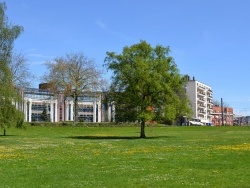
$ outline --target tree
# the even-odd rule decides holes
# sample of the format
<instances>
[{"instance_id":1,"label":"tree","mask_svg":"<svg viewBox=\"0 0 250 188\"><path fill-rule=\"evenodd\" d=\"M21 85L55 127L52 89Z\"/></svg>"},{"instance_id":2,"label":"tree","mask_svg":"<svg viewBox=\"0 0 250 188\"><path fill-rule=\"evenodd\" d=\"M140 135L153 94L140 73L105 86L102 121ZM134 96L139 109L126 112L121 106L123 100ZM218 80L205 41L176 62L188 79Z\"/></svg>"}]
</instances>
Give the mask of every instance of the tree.
<instances>
[{"instance_id":1,"label":"tree","mask_svg":"<svg viewBox=\"0 0 250 188\"><path fill-rule=\"evenodd\" d=\"M17 128L21 128L23 124L24 120L24 116L22 112L16 109L15 105L13 105L12 100L4 100L2 104L1 102L0 109L0 118L1 126L4 130L4 134L2 135L6 136L6 129L13 125L15 123Z\"/></svg>"},{"instance_id":2,"label":"tree","mask_svg":"<svg viewBox=\"0 0 250 188\"><path fill-rule=\"evenodd\" d=\"M216 106L221 107L221 106L225 107L229 107L231 106L227 103L223 101L223 104L221 104L221 100L215 100L214 98L213 105Z\"/></svg>"},{"instance_id":3,"label":"tree","mask_svg":"<svg viewBox=\"0 0 250 188\"><path fill-rule=\"evenodd\" d=\"M48 113L47 106L48 105L44 104L44 108L42 113L41 116L41 120L46 122L50 122L50 118Z\"/></svg>"},{"instance_id":4,"label":"tree","mask_svg":"<svg viewBox=\"0 0 250 188\"><path fill-rule=\"evenodd\" d=\"M15 123L17 127L21 126L23 122L23 114L13 105L17 102L20 102L21 98L19 93L17 89L12 82L13 80L12 74L9 65L11 61L12 51L14 44L15 39L19 36L23 29L17 25L12 25L8 23L8 19L5 15L6 7L6 3L0 3L0 86L1 84L0 91L0 125L4 130L4 135L6 135L6 128L10 126Z\"/></svg>"},{"instance_id":5,"label":"tree","mask_svg":"<svg viewBox=\"0 0 250 188\"><path fill-rule=\"evenodd\" d=\"M27 64L27 60L23 54L21 53L13 53L12 56L11 60L9 64L9 67L11 71L12 77L12 81L16 87L21 88L25 87L29 87L31 82L35 77L30 71L28 68Z\"/></svg>"},{"instance_id":6,"label":"tree","mask_svg":"<svg viewBox=\"0 0 250 188\"><path fill-rule=\"evenodd\" d=\"M97 70L93 60L89 59L81 53L71 53L73 54L68 54L64 57L57 58L52 61L46 62L45 65L47 66L48 72L44 77L45 82L49 83L53 91L59 92L63 92L66 97L70 96L74 98L74 121L77 121L78 115L78 97L82 95L85 92L92 92L96 91L99 85L99 81L101 73Z\"/></svg>"},{"instance_id":7,"label":"tree","mask_svg":"<svg viewBox=\"0 0 250 188\"><path fill-rule=\"evenodd\" d=\"M154 48L144 40L139 43L131 46L125 46L121 54L117 54L114 52L107 52L104 65L110 70L113 71L112 82L113 100L115 101L116 115L117 113L116 119L120 114L122 119L126 118L130 121L139 121L141 124L140 138L146 138L145 131L145 123L152 120L158 120L163 119L172 121L181 115L185 115L189 112L188 101L183 88L185 81L181 76L173 58L169 54L169 47L165 47L158 45ZM118 114L120 110L122 113Z\"/></svg>"}]
</instances>

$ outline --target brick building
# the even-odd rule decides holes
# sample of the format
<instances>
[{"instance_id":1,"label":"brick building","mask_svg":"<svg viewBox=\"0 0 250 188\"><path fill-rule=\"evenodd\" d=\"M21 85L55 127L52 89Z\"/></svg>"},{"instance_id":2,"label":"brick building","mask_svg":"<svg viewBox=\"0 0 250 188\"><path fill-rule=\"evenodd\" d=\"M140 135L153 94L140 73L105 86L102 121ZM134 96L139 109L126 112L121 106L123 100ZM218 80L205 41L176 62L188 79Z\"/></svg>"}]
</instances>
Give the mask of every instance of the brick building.
<instances>
[{"instance_id":1,"label":"brick building","mask_svg":"<svg viewBox=\"0 0 250 188\"><path fill-rule=\"evenodd\" d=\"M214 105L216 106L213 106L213 111L212 116L213 114L212 121L213 125L217 126L221 126L222 124L227 125L231 125L231 127L234 123L234 119L233 108L228 107L224 107L222 110L222 107L221 107L217 105L218 106ZM223 122L222 119L222 115L223 117Z\"/></svg>"}]
</instances>

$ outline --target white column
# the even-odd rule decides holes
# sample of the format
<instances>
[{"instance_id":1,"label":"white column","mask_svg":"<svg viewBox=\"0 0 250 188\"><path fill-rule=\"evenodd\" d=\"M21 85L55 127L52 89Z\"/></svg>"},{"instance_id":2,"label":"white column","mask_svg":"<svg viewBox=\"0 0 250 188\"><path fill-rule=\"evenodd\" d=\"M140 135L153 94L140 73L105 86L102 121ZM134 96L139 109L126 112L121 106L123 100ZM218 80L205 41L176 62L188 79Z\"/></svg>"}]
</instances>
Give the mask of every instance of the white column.
<instances>
[{"instance_id":1,"label":"white column","mask_svg":"<svg viewBox=\"0 0 250 188\"><path fill-rule=\"evenodd\" d=\"M23 102L23 110L25 118L25 122L27 122L28 121L27 116L27 101L25 99Z\"/></svg>"},{"instance_id":2,"label":"white column","mask_svg":"<svg viewBox=\"0 0 250 188\"><path fill-rule=\"evenodd\" d=\"M71 110L70 108L71 114L70 113L71 116L70 120L72 120L70 121L74 120L74 105L73 101L70 102L71 106Z\"/></svg>"},{"instance_id":3,"label":"white column","mask_svg":"<svg viewBox=\"0 0 250 188\"><path fill-rule=\"evenodd\" d=\"M53 122L58 122L58 111L57 113L58 109L58 105L57 107L58 103L56 100L54 104L55 104L54 112L55 110L55 121Z\"/></svg>"},{"instance_id":4,"label":"white column","mask_svg":"<svg viewBox=\"0 0 250 188\"><path fill-rule=\"evenodd\" d=\"M115 106L113 102L112 107L112 119L113 117L112 122L115 122Z\"/></svg>"},{"instance_id":5,"label":"white column","mask_svg":"<svg viewBox=\"0 0 250 188\"><path fill-rule=\"evenodd\" d=\"M31 122L32 120L31 113L32 115L32 102L33 101L29 100L29 117L28 122Z\"/></svg>"},{"instance_id":6,"label":"white column","mask_svg":"<svg viewBox=\"0 0 250 188\"><path fill-rule=\"evenodd\" d=\"M108 122L111 122L112 113L111 106L109 103L108 108Z\"/></svg>"},{"instance_id":7,"label":"white column","mask_svg":"<svg viewBox=\"0 0 250 188\"><path fill-rule=\"evenodd\" d=\"M53 101L51 101L50 104L50 118L51 122L54 122L54 113L53 115L54 111Z\"/></svg>"},{"instance_id":8,"label":"white column","mask_svg":"<svg viewBox=\"0 0 250 188\"><path fill-rule=\"evenodd\" d=\"M96 122L96 101L94 101L93 104L93 122Z\"/></svg>"},{"instance_id":9,"label":"white column","mask_svg":"<svg viewBox=\"0 0 250 188\"><path fill-rule=\"evenodd\" d=\"M102 109L101 108L101 102L98 102L98 122L101 122Z\"/></svg>"},{"instance_id":10,"label":"white column","mask_svg":"<svg viewBox=\"0 0 250 188\"><path fill-rule=\"evenodd\" d=\"M65 101L65 121L68 121L69 119L69 105L68 101Z\"/></svg>"}]
</instances>

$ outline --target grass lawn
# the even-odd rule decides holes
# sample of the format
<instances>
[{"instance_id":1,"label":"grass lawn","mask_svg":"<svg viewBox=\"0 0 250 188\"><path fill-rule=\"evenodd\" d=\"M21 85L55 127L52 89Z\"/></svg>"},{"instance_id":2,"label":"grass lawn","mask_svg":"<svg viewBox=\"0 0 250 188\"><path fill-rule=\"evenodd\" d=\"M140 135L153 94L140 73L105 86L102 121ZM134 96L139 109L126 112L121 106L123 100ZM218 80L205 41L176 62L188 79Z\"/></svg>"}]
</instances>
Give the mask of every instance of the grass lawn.
<instances>
[{"instance_id":1,"label":"grass lawn","mask_svg":"<svg viewBox=\"0 0 250 188\"><path fill-rule=\"evenodd\" d=\"M30 126L25 130L21 130L12 128L7 130L7 136L0 136L0 188L16 188L29 187L33 188L44 187L62 188L97 187L151 187L210 187L223 187L228 188L233 187L237 188L250 187L250 127L147 127L146 130L147 139L138 139L140 127L46 127Z\"/></svg>"}]
</instances>

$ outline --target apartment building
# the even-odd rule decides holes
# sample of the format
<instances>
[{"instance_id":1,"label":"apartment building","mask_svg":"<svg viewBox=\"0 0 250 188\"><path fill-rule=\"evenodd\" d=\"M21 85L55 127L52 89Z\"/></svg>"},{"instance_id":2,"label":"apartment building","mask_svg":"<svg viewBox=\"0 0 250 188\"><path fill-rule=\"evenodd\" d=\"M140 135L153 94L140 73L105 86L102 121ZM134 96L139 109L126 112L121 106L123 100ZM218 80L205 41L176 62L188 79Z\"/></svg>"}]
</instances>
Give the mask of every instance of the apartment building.
<instances>
[{"instance_id":1,"label":"apartment building","mask_svg":"<svg viewBox=\"0 0 250 188\"><path fill-rule=\"evenodd\" d=\"M232 125L230 126L234 125L234 117L233 108L227 107L223 107L223 108L217 105L215 106L213 106L213 114L212 112L213 117L212 119L213 125L217 126L226 125Z\"/></svg>"},{"instance_id":2,"label":"apartment building","mask_svg":"<svg viewBox=\"0 0 250 188\"><path fill-rule=\"evenodd\" d=\"M187 82L185 87L186 93L190 101L192 110L193 112L193 120L197 122L198 121L203 125L212 125L213 102L213 93L211 87L203 83L198 81L193 77L191 80L189 76L187 76Z\"/></svg>"},{"instance_id":3,"label":"apartment building","mask_svg":"<svg viewBox=\"0 0 250 188\"><path fill-rule=\"evenodd\" d=\"M48 89L49 86L45 84L40 84L38 89L36 88L27 88L21 89L23 100L22 109L24 113L26 122L43 121L43 115L45 112L51 122L70 121L74 121L75 117L74 116L74 96L66 97L63 93L59 93L55 94ZM78 114L77 118L79 121L90 122L96 122L111 121L113 116L114 116L113 112L113 108L112 104L102 104L103 93L99 92L95 93L84 93L78 97Z\"/></svg>"}]
</instances>

